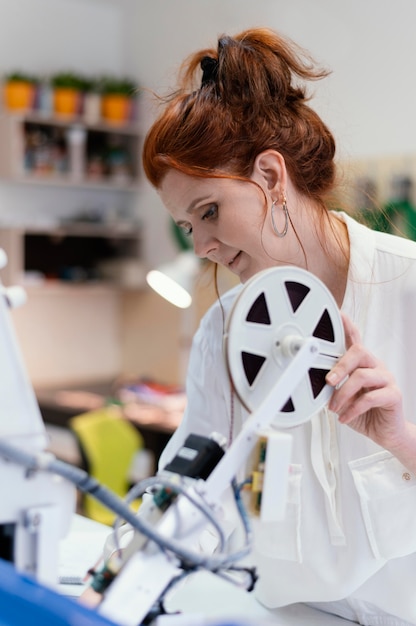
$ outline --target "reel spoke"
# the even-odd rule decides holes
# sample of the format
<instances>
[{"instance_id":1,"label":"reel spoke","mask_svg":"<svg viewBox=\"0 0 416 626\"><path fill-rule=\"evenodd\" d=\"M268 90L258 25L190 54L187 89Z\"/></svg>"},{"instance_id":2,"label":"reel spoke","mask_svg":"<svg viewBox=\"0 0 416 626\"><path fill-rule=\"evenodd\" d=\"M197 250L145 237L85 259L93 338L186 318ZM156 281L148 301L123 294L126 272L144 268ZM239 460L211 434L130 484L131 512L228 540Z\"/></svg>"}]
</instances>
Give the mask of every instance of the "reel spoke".
<instances>
[{"instance_id":1,"label":"reel spoke","mask_svg":"<svg viewBox=\"0 0 416 626\"><path fill-rule=\"evenodd\" d=\"M288 317L293 314L293 306L290 299L289 294L284 282L274 284L274 289L266 292L266 298L270 312L272 324L275 327L279 326L287 321Z\"/></svg>"},{"instance_id":2,"label":"reel spoke","mask_svg":"<svg viewBox=\"0 0 416 626\"><path fill-rule=\"evenodd\" d=\"M295 314L297 322L304 331L306 336L317 336L318 339L320 334L322 335L325 330L330 331L326 326L325 322L320 322L328 309L323 308L322 301L315 296L314 292L310 292ZM318 334L318 336L315 334L315 330Z\"/></svg>"},{"instance_id":3,"label":"reel spoke","mask_svg":"<svg viewBox=\"0 0 416 626\"><path fill-rule=\"evenodd\" d=\"M260 324L247 323L237 334L236 339L242 350L256 354L261 354L268 355L270 352L271 345L273 341L274 332L272 326L267 326Z\"/></svg>"}]
</instances>

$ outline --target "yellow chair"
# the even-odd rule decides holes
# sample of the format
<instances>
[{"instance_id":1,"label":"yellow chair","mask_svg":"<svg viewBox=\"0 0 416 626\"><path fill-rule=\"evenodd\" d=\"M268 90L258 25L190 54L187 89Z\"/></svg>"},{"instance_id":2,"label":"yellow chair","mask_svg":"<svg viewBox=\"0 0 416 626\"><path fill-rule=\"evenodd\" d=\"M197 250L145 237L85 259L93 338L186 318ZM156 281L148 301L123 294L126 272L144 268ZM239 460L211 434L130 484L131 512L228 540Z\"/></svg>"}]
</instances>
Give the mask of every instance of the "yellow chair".
<instances>
[{"instance_id":1,"label":"yellow chair","mask_svg":"<svg viewBox=\"0 0 416 626\"><path fill-rule=\"evenodd\" d=\"M69 426L77 438L84 461L85 467L89 474L118 495L124 498L130 486L129 472L135 456L144 446L143 438L136 428L120 415L120 410L113 405L72 417L69 421ZM105 524L112 525L115 515L97 500L87 494L82 497L82 513L88 517Z\"/></svg>"}]
</instances>

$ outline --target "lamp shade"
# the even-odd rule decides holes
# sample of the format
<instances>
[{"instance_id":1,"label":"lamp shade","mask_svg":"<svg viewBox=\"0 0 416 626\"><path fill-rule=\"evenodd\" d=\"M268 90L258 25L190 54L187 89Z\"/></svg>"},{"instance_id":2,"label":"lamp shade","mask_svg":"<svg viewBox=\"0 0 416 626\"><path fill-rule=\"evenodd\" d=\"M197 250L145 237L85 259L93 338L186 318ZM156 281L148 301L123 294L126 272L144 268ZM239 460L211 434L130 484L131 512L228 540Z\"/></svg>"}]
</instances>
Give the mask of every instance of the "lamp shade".
<instances>
[{"instance_id":1,"label":"lamp shade","mask_svg":"<svg viewBox=\"0 0 416 626\"><path fill-rule=\"evenodd\" d=\"M192 294L194 282L196 276L199 268L199 260L192 251L181 252L172 262L163 265L156 269L149 271L146 277L147 282L152 289L165 299L180 308L188 308L192 302Z\"/></svg>"}]
</instances>

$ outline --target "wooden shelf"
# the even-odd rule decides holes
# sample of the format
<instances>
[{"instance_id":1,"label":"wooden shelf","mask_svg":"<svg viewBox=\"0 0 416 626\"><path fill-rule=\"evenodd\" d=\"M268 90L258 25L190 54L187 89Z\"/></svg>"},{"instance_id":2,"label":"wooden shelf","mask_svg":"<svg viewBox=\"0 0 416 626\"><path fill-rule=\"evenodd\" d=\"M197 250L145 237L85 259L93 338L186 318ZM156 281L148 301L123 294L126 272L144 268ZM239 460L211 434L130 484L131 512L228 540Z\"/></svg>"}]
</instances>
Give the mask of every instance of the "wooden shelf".
<instances>
[{"instance_id":1,"label":"wooden shelf","mask_svg":"<svg viewBox=\"0 0 416 626\"><path fill-rule=\"evenodd\" d=\"M16 120L20 123L25 122L30 123L64 127L73 126L80 126L89 130L107 133L111 133L131 135L140 135L140 130L138 124L134 123L112 124L103 122L95 123L90 123L80 116L67 116L45 115L35 112L15 113L2 110L3 117L7 117Z\"/></svg>"},{"instance_id":2,"label":"wooden shelf","mask_svg":"<svg viewBox=\"0 0 416 626\"><path fill-rule=\"evenodd\" d=\"M72 188L101 190L131 192L137 192L139 188L138 182L119 182L83 179L75 180L71 179L68 175L46 174L32 175L23 173L7 178L11 181L19 184L28 185Z\"/></svg>"},{"instance_id":3,"label":"wooden shelf","mask_svg":"<svg viewBox=\"0 0 416 626\"><path fill-rule=\"evenodd\" d=\"M37 113L17 114L3 113L0 117L0 177L4 180L20 184L121 191L126 192L134 192L138 190L140 166L139 160L140 150L140 132L137 124L113 125L104 123L88 124L81 118L46 117Z\"/></svg>"},{"instance_id":4,"label":"wooden shelf","mask_svg":"<svg viewBox=\"0 0 416 626\"><path fill-rule=\"evenodd\" d=\"M123 222L109 224L69 222L65 224L47 227L6 228L0 229L0 246L6 253L9 262L1 273L4 284L21 284L35 288L40 288L62 286L66 287L78 286L110 286L130 288L143 288L143 266L141 262L141 231L139 226Z\"/></svg>"}]
</instances>

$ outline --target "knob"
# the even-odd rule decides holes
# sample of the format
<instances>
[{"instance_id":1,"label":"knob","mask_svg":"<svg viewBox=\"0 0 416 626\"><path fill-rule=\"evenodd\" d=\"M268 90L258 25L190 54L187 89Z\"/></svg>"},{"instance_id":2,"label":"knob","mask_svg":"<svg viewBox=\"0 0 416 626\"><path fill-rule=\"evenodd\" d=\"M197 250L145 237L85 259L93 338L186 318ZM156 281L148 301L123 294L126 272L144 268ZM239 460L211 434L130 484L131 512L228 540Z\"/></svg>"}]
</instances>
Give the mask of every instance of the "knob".
<instances>
[{"instance_id":1,"label":"knob","mask_svg":"<svg viewBox=\"0 0 416 626\"><path fill-rule=\"evenodd\" d=\"M21 306L26 303L27 299L27 295L25 290L20 286L11 286L6 288L4 287L0 287L0 291L1 295L5 298L7 305L11 308L17 308Z\"/></svg>"},{"instance_id":2,"label":"knob","mask_svg":"<svg viewBox=\"0 0 416 626\"><path fill-rule=\"evenodd\" d=\"M3 269L7 264L7 260L8 262L7 256L3 249L0 248L0 269Z\"/></svg>"}]
</instances>

